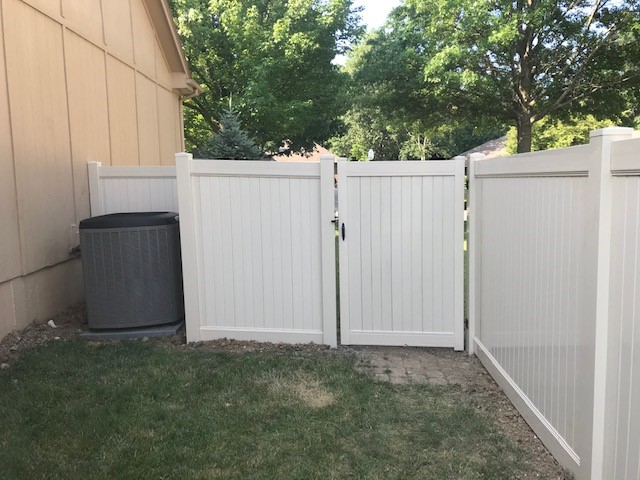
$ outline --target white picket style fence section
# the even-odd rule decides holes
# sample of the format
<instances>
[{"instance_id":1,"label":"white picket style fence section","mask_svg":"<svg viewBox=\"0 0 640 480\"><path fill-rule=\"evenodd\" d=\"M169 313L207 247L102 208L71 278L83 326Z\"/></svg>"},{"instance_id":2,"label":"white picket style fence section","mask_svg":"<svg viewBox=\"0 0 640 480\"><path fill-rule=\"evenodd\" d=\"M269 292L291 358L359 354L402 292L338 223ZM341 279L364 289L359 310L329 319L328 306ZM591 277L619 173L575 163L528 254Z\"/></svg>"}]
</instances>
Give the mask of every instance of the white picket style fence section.
<instances>
[{"instance_id":1,"label":"white picket style fence section","mask_svg":"<svg viewBox=\"0 0 640 480\"><path fill-rule=\"evenodd\" d=\"M91 215L95 216L113 213L160 211L178 211L178 202L176 176L176 169L172 166L102 166L100 162L88 162L88 169Z\"/></svg>"},{"instance_id":2,"label":"white picket style fence section","mask_svg":"<svg viewBox=\"0 0 640 480\"><path fill-rule=\"evenodd\" d=\"M338 162L338 190L339 234L346 233L340 240L340 316L342 344L397 345L452 347L464 350L463 256L464 204L464 177L465 159L461 157L455 160L420 162Z\"/></svg>"},{"instance_id":3,"label":"white picket style fence section","mask_svg":"<svg viewBox=\"0 0 640 480\"><path fill-rule=\"evenodd\" d=\"M221 338L294 343L314 342L333 346L337 345L334 224L333 157L324 157L320 163L286 163L251 161L226 161L194 160L190 154L176 154L185 299L187 340L191 342Z\"/></svg>"},{"instance_id":4,"label":"white picket style fence section","mask_svg":"<svg viewBox=\"0 0 640 480\"><path fill-rule=\"evenodd\" d=\"M629 432L629 420L639 420L639 414L627 407L632 399L640 400L640 355L631 362L635 315L638 239L638 180L617 175L638 169L639 141L620 142L631 137L631 129L609 128L593 132L588 145L493 159L470 158L470 240L469 345L556 458L580 478L629 478L629 459L637 464L640 436L635 428L631 443L621 441ZM621 380L611 391L613 370ZM613 467L626 469L624 475L613 474ZM622 419L613 427L610 419L615 415ZM607 366L607 355L617 360ZM625 298L613 301L614 294ZM624 145L626 156L619 154Z\"/></svg>"}]
</instances>

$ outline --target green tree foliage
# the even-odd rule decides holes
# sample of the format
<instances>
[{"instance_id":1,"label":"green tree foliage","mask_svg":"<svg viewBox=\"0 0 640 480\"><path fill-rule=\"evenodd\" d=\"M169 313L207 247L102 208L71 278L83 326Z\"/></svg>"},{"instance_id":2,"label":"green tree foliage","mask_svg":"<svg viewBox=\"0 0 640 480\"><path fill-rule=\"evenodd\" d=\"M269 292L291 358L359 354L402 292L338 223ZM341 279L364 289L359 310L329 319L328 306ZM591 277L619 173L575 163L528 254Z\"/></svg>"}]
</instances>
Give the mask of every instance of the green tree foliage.
<instances>
[{"instance_id":1,"label":"green tree foliage","mask_svg":"<svg viewBox=\"0 0 640 480\"><path fill-rule=\"evenodd\" d=\"M563 120L547 117L534 124L532 131L532 150L547 150L585 144L589 142L589 135L590 131L615 125L619 122L607 119L598 119L592 115L574 116ZM507 135L507 152L512 154L517 152L517 130L512 126Z\"/></svg>"},{"instance_id":2,"label":"green tree foliage","mask_svg":"<svg viewBox=\"0 0 640 480\"><path fill-rule=\"evenodd\" d=\"M236 111L232 108L228 108L223 113L219 121L220 128L218 133L210 136L201 148L197 149L194 153L198 158L241 160L253 160L260 159L262 153L260 149L242 128L240 120Z\"/></svg>"},{"instance_id":3,"label":"green tree foliage","mask_svg":"<svg viewBox=\"0 0 640 480\"><path fill-rule=\"evenodd\" d=\"M420 124L404 122L399 118L382 111L359 111L355 107L344 116L345 130L342 135L332 138L329 143L329 148L337 155L360 161L366 161L369 148L374 150L375 160L422 160L450 158L488 140L496 138L504 134L504 128L500 125L476 125L464 120L457 122L447 121L419 131Z\"/></svg>"},{"instance_id":4,"label":"green tree foliage","mask_svg":"<svg viewBox=\"0 0 640 480\"><path fill-rule=\"evenodd\" d=\"M208 137L220 129L218 119L231 97L247 130L263 149L276 150L285 139L293 149L311 148L314 141L322 142L334 134L338 126L337 118L347 109L343 89L346 78L332 62L336 54L343 53L359 33L359 16L348 0L170 0L194 79L204 88L203 94L185 102L185 133L189 147L202 146Z\"/></svg>"},{"instance_id":5,"label":"green tree foliage","mask_svg":"<svg viewBox=\"0 0 640 480\"><path fill-rule=\"evenodd\" d=\"M328 144L330 150L339 156L361 161L367 160L369 149L374 149L375 160L387 160L398 159L401 142L400 136L394 125L389 122L383 111L373 108L368 110L353 108L343 117L344 127L342 134L331 139Z\"/></svg>"},{"instance_id":6,"label":"green tree foliage","mask_svg":"<svg viewBox=\"0 0 640 480\"><path fill-rule=\"evenodd\" d=\"M433 127L450 123L491 130L500 125L516 125L518 150L522 152L531 150L531 129L534 124L547 117L562 120L574 115L592 113L604 118L618 118L637 94L640 81L640 2L636 0L577 0L565 1L537 0L405 0L391 15L386 27L373 33L354 51L348 66L360 93L359 102L363 109L374 105L391 119L409 129L414 137L433 137Z\"/></svg>"}]
</instances>

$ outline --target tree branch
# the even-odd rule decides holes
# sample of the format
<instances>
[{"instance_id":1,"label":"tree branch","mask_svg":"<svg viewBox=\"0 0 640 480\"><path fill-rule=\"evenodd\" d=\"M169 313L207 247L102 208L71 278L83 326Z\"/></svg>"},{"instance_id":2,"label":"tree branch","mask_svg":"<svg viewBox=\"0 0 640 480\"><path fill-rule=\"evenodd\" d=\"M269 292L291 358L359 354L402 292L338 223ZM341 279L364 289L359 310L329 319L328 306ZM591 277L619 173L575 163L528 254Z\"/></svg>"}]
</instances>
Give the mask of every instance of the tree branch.
<instances>
[{"instance_id":1,"label":"tree branch","mask_svg":"<svg viewBox=\"0 0 640 480\"><path fill-rule=\"evenodd\" d=\"M190 99L184 102L183 105L199 113L211 128L212 132L215 132L219 130L219 122L211 118L210 114L205 110L202 106L198 105L194 99Z\"/></svg>"},{"instance_id":2,"label":"tree branch","mask_svg":"<svg viewBox=\"0 0 640 480\"><path fill-rule=\"evenodd\" d=\"M592 84L588 86L587 90L571 98L563 103L555 104L545 112L541 114L539 119L557 110L567 107L572 103L576 101L589 96L601 90L621 85L630 81L640 78L640 72L634 75L630 75L613 82L606 84Z\"/></svg>"}]
</instances>

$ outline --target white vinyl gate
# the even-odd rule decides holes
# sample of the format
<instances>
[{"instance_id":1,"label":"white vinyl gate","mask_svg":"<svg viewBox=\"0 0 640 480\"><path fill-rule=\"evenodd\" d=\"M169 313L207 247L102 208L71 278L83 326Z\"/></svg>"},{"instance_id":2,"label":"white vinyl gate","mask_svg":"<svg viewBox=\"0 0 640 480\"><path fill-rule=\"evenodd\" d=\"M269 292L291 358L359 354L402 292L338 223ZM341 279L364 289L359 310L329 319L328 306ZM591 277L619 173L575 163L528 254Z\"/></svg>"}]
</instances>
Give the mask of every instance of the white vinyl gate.
<instances>
[{"instance_id":1,"label":"white vinyl gate","mask_svg":"<svg viewBox=\"0 0 640 480\"><path fill-rule=\"evenodd\" d=\"M451 347L461 351L464 347L463 289L464 172L465 158L452 160L420 162L338 162L338 186L340 290L340 328L342 344L396 345Z\"/></svg>"},{"instance_id":2,"label":"white vinyl gate","mask_svg":"<svg viewBox=\"0 0 640 480\"><path fill-rule=\"evenodd\" d=\"M189 342L225 338L272 342L337 344L335 267L334 204L333 157L320 163L283 163L260 161L193 160L191 155L176 154L187 337Z\"/></svg>"}]
</instances>

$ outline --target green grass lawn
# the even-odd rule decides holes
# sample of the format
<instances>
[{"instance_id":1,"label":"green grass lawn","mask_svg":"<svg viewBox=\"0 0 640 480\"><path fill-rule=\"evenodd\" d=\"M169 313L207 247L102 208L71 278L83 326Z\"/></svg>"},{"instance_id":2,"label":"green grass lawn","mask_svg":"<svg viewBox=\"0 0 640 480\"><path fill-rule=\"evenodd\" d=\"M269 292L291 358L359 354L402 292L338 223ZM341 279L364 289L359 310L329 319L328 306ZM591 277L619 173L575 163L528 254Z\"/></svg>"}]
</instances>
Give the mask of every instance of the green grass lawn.
<instances>
[{"instance_id":1,"label":"green grass lawn","mask_svg":"<svg viewBox=\"0 0 640 480\"><path fill-rule=\"evenodd\" d=\"M494 428L490 412L481 413L453 387L418 385L400 386L377 382L354 370L355 358L341 353L313 352L259 352L235 354L156 343L89 344L81 341L59 342L27 352L7 370L0 371L0 478L5 479L112 479L297 478L409 478L440 479L511 478L518 473L524 453Z\"/></svg>"}]
</instances>

